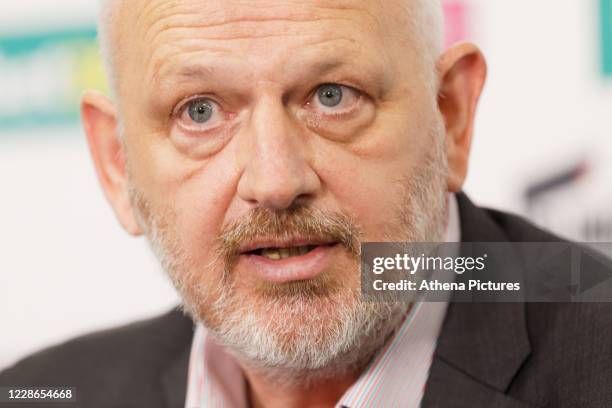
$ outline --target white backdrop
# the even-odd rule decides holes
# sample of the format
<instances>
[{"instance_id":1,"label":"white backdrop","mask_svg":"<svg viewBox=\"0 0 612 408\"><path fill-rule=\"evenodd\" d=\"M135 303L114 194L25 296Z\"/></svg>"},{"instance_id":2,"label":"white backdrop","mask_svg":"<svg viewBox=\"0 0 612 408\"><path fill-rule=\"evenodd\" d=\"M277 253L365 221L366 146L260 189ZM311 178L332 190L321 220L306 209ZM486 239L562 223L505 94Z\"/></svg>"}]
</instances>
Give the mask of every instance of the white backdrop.
<instances>
[{"instance_id":1,"label":"white backdrop","mask_svg":"<svg viewBox=\"0 0 612 408\"><path fill-rule=\"evenodd\" d=\"M150 254L144 241L130 238L120 229L103 197L94 175L81 129L76 127L0 134L0 368L37 349L84 332L160 313L176 303L178 297ZM588 158L598 175L591 183L611 176L612 140L610 136L612 104L612 83L603 81L598 72L597 0L473 0L472 33L489 59L490 75L479 113L471 169L466 189L478 203L525 213L523 191L535 174L545 174L581 158ZM96 0L21 0L0 2L0 32L25 30L38 25L94 24ZM591 196L573 194L564 200L574 203L566 211L583 212L590 202ZM600 187L595 189L605 195L611 192Z\"/></svg>"}]
</instances>

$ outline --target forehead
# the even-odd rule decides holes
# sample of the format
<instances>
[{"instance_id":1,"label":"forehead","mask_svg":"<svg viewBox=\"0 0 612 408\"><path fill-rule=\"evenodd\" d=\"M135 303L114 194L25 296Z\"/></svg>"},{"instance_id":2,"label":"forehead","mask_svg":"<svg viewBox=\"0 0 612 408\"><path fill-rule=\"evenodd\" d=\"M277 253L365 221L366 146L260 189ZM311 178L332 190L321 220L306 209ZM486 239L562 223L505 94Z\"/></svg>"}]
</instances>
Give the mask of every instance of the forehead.
<instances>
[{"instance_id":1,"label":"forehead","mask_svg":"<svg viewBox=\"0 0 612 408\"><path fill-rule=\"evenodd\" d=\"M315 23L328 24L329 31L351 27L360 31L369 30L373 34L388 23L385 18L398 14L395 0L386 0L384 4L377 0L304 0L298 1L284 0L134 0L124 2L123 13L130 21L125 21L122 25L125 29L136 28L134 35L139 36L148 43L154 42L158 36L172 36L181 31L198 29L203 37L222 40L262 38L267 36L299 34L305 31L300 29Z\"/></svg>"},{"instance_id":2,"label":"forehead","mask_svg":"<svg viewBox=\"0 0 612 408\"><path fill-rule=\"evenodd\" d=\"M273 71L283 67L289 69L288 64L299 65L307 64L306 60L332 56L336 59L382 58L389 55L392 48L400 43L406 44L405 32L410 31L397 26L406 25L405 2L366 0L339 1L331 0L176 0L137 0L125 2L120 15L119 30L123 51L122 60L131 60L141 73L144 66L147 79L153 81L175 70L177 65L203 65L213 61L224 69L231 65L247 67L252 71L268 67ZM271 77L278 73L270 72Z\"/></svg>"}]
</instances>

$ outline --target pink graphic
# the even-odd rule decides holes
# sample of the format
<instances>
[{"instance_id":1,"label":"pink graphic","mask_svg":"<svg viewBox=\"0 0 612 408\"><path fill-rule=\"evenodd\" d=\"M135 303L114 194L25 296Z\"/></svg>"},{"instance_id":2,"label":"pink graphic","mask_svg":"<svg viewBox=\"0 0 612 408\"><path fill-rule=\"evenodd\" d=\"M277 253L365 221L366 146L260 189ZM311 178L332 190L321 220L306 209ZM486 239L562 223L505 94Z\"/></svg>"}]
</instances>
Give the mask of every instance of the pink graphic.
<instances>
[{"instance_id":1,"label":"pink graphic","mask_svg":"<svg viewBox=\"0 0 612 408\"><path fill-rule=\"evenodd\" d=\"M469 34L468 29L469 7L464 0L447 0L443 2L446 23L445 30L445 48L459 41L466 40Z\"/></svg>"}]
</instances>

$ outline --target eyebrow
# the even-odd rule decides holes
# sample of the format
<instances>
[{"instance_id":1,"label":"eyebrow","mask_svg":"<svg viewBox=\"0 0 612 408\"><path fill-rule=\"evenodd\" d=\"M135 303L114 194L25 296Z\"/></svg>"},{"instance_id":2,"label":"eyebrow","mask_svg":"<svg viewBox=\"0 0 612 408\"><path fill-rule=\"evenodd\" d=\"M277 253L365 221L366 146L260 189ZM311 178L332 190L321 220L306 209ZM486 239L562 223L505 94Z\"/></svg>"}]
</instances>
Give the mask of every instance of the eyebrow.
<instances>
[{"instance_id":1,"label":"eyebrow","mask_svg":"<svg viewBox=\"0 0 612 408\"><path fill-rule=\"evenodd\" d=\"M230 59L208 55L194 58L182 58L172 65L168 60L162 61L158 60L158 65L151 82L159 91L177 93L184 87L197 83L224 87L226 92L231 90L243 90L238 83L243 82L244 73L249 71L249 65L240 60ZM327 52L313 56L306 56L297 60L289 60L284 67L284 72L294 79L288 80L301 82L307 78L314 78L327 75L339 71L345 72L355 84L369 90L377 95L383 95L389 87L389 77L386 66L361 58L361 51L342 51L331 55Z\"/></svg>"},{"instance_id":2,"label":"eyebrow","mask_svg":"<svg viewBox=\"0 0 612 408\"><path fill-rule=\"evenodd\" d=\"M201 64L184 64L177 67L162 67L155 70L152 76L152 82L160 84L160 78L165 81L169 79L177 80L179 82L182 80L191 80L195 78L208 78L214 75L217 70L215 67Z\"/></svg>"},{"instance_id":3,"label":"eyebrow","mask_svg":"<svg viewBox=\"0 0 612 408\"><path fill-rule=\"evenodd\" d=\"M183 65L179 67L176 71L172 70L169 77L175 76L179 78L189 79L198 78L204 78L213 76L217 70L215 67L211 66L201 65L196 65L192 64L190 65Z\"/></svg>"},{"instance_id":4,"label":"eyebrow","mask_svg":"<svg viewBox=\"0 0 612 408\"><path fill-rule=\"evenodd\" d=\"M182 80L207 79L216 75L221 70L217 67L209 65L195 64L183 64L176 68L162 69L158 71L154 77L156 81L162 78L165 80L171 79L174 81L181 82ZM312 75L324 75L341 67L346 66L351 66L351 64L339 59L337 59L330 61L325 61L321 63L315 63L311 65L306 64L302 65L309 67L308 72Z\"/></svg>"}]
</instances>

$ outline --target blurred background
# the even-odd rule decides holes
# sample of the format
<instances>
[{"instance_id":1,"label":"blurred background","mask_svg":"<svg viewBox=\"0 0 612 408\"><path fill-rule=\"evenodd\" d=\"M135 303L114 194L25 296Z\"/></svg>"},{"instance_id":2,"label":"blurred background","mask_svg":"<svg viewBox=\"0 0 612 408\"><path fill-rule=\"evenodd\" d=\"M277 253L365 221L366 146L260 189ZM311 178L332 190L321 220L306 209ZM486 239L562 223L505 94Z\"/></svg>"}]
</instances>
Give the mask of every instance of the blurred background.
<instances>
[{"instance_id":1,"label":"blurred background","mask_svg":"<svg viewBox=\"0 0 612 408\"><path fill-rule=\"evenodd\" d=\"M0 2L0 326L0 369L39 348L91 330L111 326L161 313L179 302L177 296L143 241L130 238L121 230L103 196L94 175L78 114L79 95L87 87L106 89L96 45L97 0L22 0ZM489 62L489 80L480 105L467 191L477 203L520 213L544 227L576 240L612 242L612 0L446 0L447 44L467 38L480 44Z\"/></svg>"}]
</instances>

